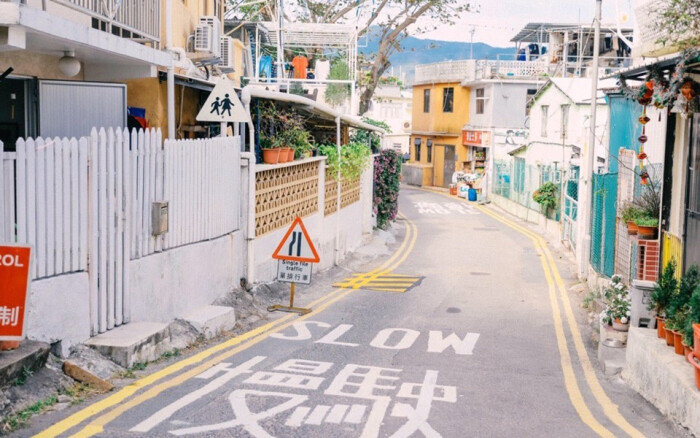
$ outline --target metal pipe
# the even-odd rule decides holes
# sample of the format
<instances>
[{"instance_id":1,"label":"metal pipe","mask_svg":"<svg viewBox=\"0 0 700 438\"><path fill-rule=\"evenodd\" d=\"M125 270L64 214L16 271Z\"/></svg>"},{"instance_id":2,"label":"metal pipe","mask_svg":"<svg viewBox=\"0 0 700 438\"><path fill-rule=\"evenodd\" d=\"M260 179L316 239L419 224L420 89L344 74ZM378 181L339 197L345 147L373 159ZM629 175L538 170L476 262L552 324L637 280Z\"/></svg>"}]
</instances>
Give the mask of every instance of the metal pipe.
<instances>
[{"instance_id":1,"label":"metal pipe","mask_svg":"<svg viewBox=\"0 0 700 438\"><path fill-rule=\"evenodd\" d=\"M248 123L248 134L249 150L240 155L246 158L249 164L248 177L248 208L246 233L247 247L247 277L249 284L255 281L254 259L255 221L255 176L256 158L254 140L254 127L252 123ZM250 87L246 87L242 90L241 99L247 113L250 114L251 96Z\"/></svg>"},{"instance_id":2,"label":"metal pipe","mask_svg":"<svg viewBox=\"0 0 700 438\"><path fill-rule=\"evenodd\" d=\"M340 250L339 246L340 240L340 221L341 199L341 175L340 171L341 153L341 117L336 117L336 145L338 160L338 166L336 174L336 181L337 185L336 190L336 197L337 205L335 227L335 266L339 265L340 261Z\"/></svg>"},{"instance_id":3,"label":"metal pipe","mask_svg":"<svg viewBox=\"0 0 700 438\"><path fill-rule=\"evenodd\" d=\"M580 216L581 222L579 229L583 231L581 245L576 247L581 249L578 257L580 278L587 277L591 244L591 210L593 189L592 184L594 161L595 163L596 127L597 95L600 37L600 25L602 0L596 0L595 15L595 31L594 36L593 59L591 70L591 99L590 114L589 137L588 144L584 152L585 159L582 171L586 171L582 180L584 184L583 197L580 197L579 202L582 207Z\"/></svg>"},{"instance_id":4,"label":"metal pipe","mask_svg":"<svg viewBox=\"0 0 700 438\"><path fill-rule=\"evenodd\" d=\"M175 96L174 59L171 59L170 65L167 68L166 91L167 89L167 107L168 139L175 139ZM165 4L166 26L166 50L170 51L172 48L172 0L166 0Z\"/></svg>"}]
</instances>

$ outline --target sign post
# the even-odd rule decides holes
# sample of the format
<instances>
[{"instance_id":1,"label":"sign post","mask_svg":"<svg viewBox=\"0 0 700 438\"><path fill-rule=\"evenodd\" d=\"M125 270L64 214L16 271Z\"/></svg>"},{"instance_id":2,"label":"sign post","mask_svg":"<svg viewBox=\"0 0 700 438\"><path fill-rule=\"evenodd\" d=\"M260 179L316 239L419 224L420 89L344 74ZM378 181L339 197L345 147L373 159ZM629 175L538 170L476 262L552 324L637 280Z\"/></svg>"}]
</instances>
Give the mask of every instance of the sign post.
<instances>
[{"instance_id":1,"label":"sign post","mask_svg":"<svg viewBox=\"0 0 700 438\"><path fill-rule=\"evenodd\" d=\"M312 263L318 263L320 259L308 233L300 217L297 217L284 236L271 258L278 259L278 273L277 277L278 281L287 282L291 283L290 288L290 301L289 306L276 304L268 307L268 311L276 311L295 312L303 315L309 313L313 309L294 307L295 286L297 282L305 284L310 284L311 279Z\"/></svg>"},{"instance_id":2,"label":"sign post","mask_svg":"<svg viewBox=\"0 0 700 438\"><path fill-rule=\"evenodd\" d=\"M21 341L24 337L24 333L27 310L27 301L30 282L31 247L2 244L0 250L0 341Z\"/></svg>"}]
</instances>

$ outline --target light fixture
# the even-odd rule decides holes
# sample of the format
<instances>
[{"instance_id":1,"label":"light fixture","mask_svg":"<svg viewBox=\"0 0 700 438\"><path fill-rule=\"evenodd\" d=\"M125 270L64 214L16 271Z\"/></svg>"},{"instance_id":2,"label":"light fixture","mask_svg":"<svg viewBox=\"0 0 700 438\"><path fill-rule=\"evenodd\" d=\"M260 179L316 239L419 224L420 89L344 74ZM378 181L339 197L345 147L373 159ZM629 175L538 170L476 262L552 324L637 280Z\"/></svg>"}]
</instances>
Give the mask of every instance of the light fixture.
<instances>
[{"instance_id":1,"label":"light fixture","mask_svg":"<svg viewBox=\"0 0 700 438\"><path fill-rule=\"evenodd\" d=\"M80 72L81 66L80 62L76 59L74 51L70 50L68 51L64 51L64 56L59 59L58 64L59 71L66 77L74 77Z\"/></svg>"}]
</instances>

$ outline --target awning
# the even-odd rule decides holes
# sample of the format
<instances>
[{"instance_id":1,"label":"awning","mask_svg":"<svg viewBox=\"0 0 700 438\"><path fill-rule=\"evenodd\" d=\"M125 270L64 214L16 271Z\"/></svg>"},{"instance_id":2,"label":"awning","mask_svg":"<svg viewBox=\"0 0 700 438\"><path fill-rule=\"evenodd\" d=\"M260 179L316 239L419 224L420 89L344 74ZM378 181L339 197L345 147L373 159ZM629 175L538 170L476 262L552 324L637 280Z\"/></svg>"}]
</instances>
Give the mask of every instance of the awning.
<instances>
[{"instance_id":1,"label":"awning","mask_svg":"<svg viewBox=\"0 0 700 438\"><path fill-rule=\"evenodd\" d=\"M175 74L175 84L207 92L211 92L217 83L212 82L202 79L189 77L184 75L179 74ZM165 82L167 79L167 72L163 71L159 71L158 76L160 82Z\"/></svg>"},{"instance_id":2,"label":"awning","mask_svg":"<svg viewBox=\"0 0 700 438\"><path fill-rule=\"evenodd\" d=\"M299 108L323 120L330 121L334 121L340 117L341 123L351 127L368 131L373 131L381 134L385 134L384 130L373 125L364 122L358 118L340 112L328 106L298 95L271 91L248 85L242 89L242 93L241 100L244 105L249 106L252 98L258 98L293 104Z\"/></svg>"},{"instance_id":3,"label":"awning","mask_svg":"<svg viewBox=\"0 0 700 438\"><path fill-rule=\"evenodd\" d=\"M461 134L455 133L444 132L430 131L411 131L411 135L427 136L440 137L447 137L449 138L460 137Z\"/></svg>"}]
</instances>

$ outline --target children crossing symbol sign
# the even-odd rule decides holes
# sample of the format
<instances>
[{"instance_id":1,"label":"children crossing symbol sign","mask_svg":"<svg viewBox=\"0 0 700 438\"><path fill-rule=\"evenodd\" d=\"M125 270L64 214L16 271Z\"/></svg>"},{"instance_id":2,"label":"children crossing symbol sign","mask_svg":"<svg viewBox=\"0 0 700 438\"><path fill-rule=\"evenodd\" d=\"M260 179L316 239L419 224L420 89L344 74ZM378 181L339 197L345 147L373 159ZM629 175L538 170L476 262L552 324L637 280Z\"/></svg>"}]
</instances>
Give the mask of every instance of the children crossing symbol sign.
<instances>
[{"instance_id":1,"label":"children crossing symbol sign","mask_svg":"<svg viewBox=\"0 0 700 438\"><path fill-rule=\"evenodd\" d=\"M303 262L319 263L320 259L308 233L300 217L297 217L288 230L272 256L273 259Z\"/></svg>"},{"instance_id":2,"label":"children crossing symbol sign","mask_svg":"<svg viewBox=\"0 0 700 438\"><path fill-rule=\"evenodd\" d=\"M225 79L220 79L212 91L195 119L200 122L244 122L249 123L250 119L249 115L238 98L232 81Z\"/></svg>"}]
</instances>

